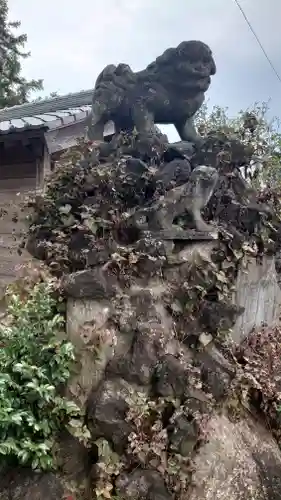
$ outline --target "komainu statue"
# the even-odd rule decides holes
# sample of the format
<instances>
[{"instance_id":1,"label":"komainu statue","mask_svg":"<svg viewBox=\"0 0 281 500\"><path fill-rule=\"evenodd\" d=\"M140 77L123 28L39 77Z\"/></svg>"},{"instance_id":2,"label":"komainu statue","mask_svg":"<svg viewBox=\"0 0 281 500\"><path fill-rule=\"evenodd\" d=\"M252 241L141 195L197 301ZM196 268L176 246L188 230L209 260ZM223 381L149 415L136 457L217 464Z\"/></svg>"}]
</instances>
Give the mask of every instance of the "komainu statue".
<instances>
[{"instance_id":1,"label":"komainu statue","mask_svg":"<svg viewBox=\"0 0 281 500\"><path fill-rule=\"evenodd\" d=\"M134 73L129 66L124 64L106 66L97 79L93 95L92 110L88 133L89 140L103 140L104 125L110 120L114 121L116 133L121 130L130 131L135 128L141 134L150 134L154 132L154 124L174 124L182 140L196 143L200 140L193 123L193 116L200 108L205 98L204 93L208 90L211 80L211 75L216 74L216 66L210 48L201 41L184 41L176 48L168 49L145 69Z\"/></svg>"},{"instance_id":2,"label":"komainu statue","mask_svg":"<svg viewBox=\"0 0 281 500\"><path fill-rule=\"evenodd\" d=\"M193 170L187 183L185 183L170 190L152 205L143 207L136 211L132 218L135 224L140 228L148 229L154 231L170 231L175 227L173 223L176 218L190 212L196 230L200 232L207 232L212 233L215 228L203 221L201 210L205 208L211 197L217 184L219 177L218 171L215 168L202 165L197 167ZM138 224L138 218L146 219L145 224Z\"/></svg>"}]
</instances>

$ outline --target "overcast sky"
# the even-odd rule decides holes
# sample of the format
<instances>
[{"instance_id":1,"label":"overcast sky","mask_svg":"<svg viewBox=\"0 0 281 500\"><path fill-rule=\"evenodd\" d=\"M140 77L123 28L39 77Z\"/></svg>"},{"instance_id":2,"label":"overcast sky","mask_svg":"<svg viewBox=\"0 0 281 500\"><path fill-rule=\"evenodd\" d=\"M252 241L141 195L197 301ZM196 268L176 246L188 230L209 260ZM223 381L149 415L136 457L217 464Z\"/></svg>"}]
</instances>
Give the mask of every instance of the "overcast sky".
<instances>
[{"instance_id":1,"label":"overcast sky","mask_svg":"<svg viewBox=\"0 0 281 500\"><path fill-rule=\"evenodd\" d=\"M234 1L235 0L49 0L45 2L36 0L9 0L10 19L22 21L22 31L28 34L28 48L31 52L31 57L24 63L24 75L28 78L44 78L44 95L54 91L63 94L93 87L97 76L104 66L110 63L126 62L136 70L141 69L163 52L166 48L178 45L182 40L198 39L208 43L213 51L217 66L217 73L213 78L208 95L211 103L229 107L232 114L241 109L249 106L256 101L266 101L270 100L271 114L281 117L281 83L273 72ZM281 73L281 0L239 0L278 72Z\"/></svg>"}]
</instances>

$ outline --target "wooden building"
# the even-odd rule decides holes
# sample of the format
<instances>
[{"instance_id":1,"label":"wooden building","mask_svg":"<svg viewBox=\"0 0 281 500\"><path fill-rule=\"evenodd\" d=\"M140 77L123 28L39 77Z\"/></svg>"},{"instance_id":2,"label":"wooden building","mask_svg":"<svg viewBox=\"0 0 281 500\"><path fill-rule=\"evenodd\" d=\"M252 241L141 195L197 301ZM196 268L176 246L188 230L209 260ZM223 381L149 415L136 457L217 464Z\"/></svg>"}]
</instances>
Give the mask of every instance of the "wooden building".
<instances>
[{"instance_id":1,"label":"wooden building","mask_svg":"<svg viewBox=\"0 0 281 500\"><path fill-rule=\"evenodd\" d=\"M89 90L37 102L12 107L0 111L0 292L6 284L12 281L16 275L17 267L29 256L25 255L19 256L17 251L24 224L23 219L15 224L15 214L19 213L24 198L29 194L43 189L45 176L50 172L53 162L62 151L76 144L77 138L83 137L85 133L85 123L91 109L92 90Z\"/></svg>"}]
</instances>

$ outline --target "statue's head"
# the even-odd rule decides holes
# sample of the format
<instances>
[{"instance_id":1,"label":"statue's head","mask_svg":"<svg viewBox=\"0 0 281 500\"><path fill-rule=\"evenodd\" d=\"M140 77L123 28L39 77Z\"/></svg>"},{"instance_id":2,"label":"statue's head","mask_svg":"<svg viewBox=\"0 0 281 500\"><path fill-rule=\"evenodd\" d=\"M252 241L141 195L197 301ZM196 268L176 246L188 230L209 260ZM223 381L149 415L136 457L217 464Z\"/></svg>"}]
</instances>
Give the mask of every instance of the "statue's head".
<instances>
[{"instance_id":1,"label":"statue's head","mask_svg":"<svg viewBox=\"0 0 281 500\"><path fill-rule=\"evenodd\" d=\"M200 41L184 41L178 47L168 49L152 63L147 68L148 71L159 75L163 85L171 87L181 89L194 95L207 90L211 81L210 77L216 73L216 68L211 49L204 43Z\"/></svg>"},{"instance_id":2,"label":"statue's head","mask_svg":"<svg viewBox=\"0 0 281 500\"><path fill-rule=\"evenodd\" d=\"M216 67L210 47L202 41L191 40L193 41L185 41L181 42L175 50L176 50L179 56L183 61L185 60L191 63L195 64L199 62L203 63L209 66L210 74L214 75L216 71Z\"/></svg>"},{"instance_id":3,"label":"statue's head","mask_svg":"<svg viewBox=\"0 0 281 500\"><path fill-rule=\"evenodd\" d=\"M181 75L183 84L187 88L205 92L208 88L211 81L210 77L216 73L216 65L211 50L208 45L200 41L183 41L176 49L176 60L175 64L177 73L180 78Z\"/></svg>"}]
</instances>

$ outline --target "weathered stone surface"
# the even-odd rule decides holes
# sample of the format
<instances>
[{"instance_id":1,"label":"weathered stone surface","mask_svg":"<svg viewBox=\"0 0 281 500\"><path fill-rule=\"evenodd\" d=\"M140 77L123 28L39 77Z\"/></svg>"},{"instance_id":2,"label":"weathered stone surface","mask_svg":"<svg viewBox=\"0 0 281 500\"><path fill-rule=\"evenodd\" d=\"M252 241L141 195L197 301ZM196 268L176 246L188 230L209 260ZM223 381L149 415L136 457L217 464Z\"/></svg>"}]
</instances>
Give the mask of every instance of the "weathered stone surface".
<instances>
[{"instance_id":1,"label":"weathered stone surface","mask_svg":"<svg viewBox=\"0 0 281 500\"><path fill-rule=\"evenodd\" d=\"M269 431L249 416L235 423L231 422L225 415L220 416L216 415L209 422L206 429L208 441L199 451L194 461L193 485L189 494L189 500L209 500L210 498L218 500L238 500L242 499L281 500L281 459L280 450Z\"/></svg>"},{"instance_id":2,"label":"weathered stone surface","mask_svg":"<svg viewBox=\"0 0 281 500\"><path fill-rule=\"evenodd\" d=\"M167 149L164 154L164 159L168 162L178 158L189 160L191 159L195 151L194 143L186 141L177 141L179 142L170 143L167 147Z\"/></svg>"},{"instance_id":3,"label":"weathered stone surface","mask_svg":"<svg viewBox=\"0 0 281 500\"><path fill-rule=\"evenodd\" d=\"M145 386L150 384L156 367L158 363L159 356L169 338L169 331L164 323L152 317L149 321L145 323L141 321L137 322L131 347L125 358L116 356L107 367L108 373L113 373L123 377L128 381Z\"/></svg>"},{"instance_id":4,"label":"weathered stone surface","mask_svg":"<svg viewBox=\"0 0 281 500\"><path fill-rule=\"evenodd\" d=\"M99 239L95 238L94 245L89 246L85 254L85 258L86 266L90 268L98 266L104 264L110 260L111 254L117 251L117 246L115 242L111 240L101 238Z\"/></svg>"},{"instance_id":5,"label":"weathered stone surface","mask_svg":"<svg viewBox=\"0 0 281 500\"><path fill-rule=\"evenodd\" d=\"M244 311L244 307L240 306L227 302L202 301L199 315L198 320L203 330L215 335L219 332L217 331L225 332L229 331L234 325L237 319Z\"/></svg>"},{"instance_id":6,"label":"weathered stone surface","mask_svg":"<svg viewBox=\"0 0 281 500\"><path fill-rule=\"evenodd\" d=\"M56 459L60 473L63 477L65 482L70 485L76 485L76 491L80 491L81 495L87 500L91 500L92 495L89 494L92 488L92 479L91 472L96 459L96 457L91 447L86 447L81 441L70 434L67 430L63 430L58 436L56 445L55 446L55 453Z\"/></svg>"},{"instance_id":7,"label":"weathered stone surface","mask_svg":"<svg viewBox=\"0 0 281 500\"><path fill-rule=\"evenodd\" d=\"M144 134L140 132L135 139L132 144L128 144L122 145L122 153L127 156L128 155L141 160L145 162L150 161L154 162L154 166L159 163L167 147L168 141L166 136L162 134L155 133L155 128L153 127L152 131Z\"/></svg>"},{"instance_id":8,"label":"weathered stone surface","mask_svg":"<svg viewBox=\"0 0 281 500\"><path fill-rule=\"evenodd\" d=\"M154 383L153 385L155 393L160 396L167 397L175 397L182 398L186 391L188 386L188 375L184 366L180 364L178 359L174 356L169 354L160 359L160 360L154 376Z\"/></svg>"},{"instance_id":9,"label":"weathered stone surface","mask_svg":"<svg viewBox=\"0 0 281 500\"><path fill-rule=\"evenodd\" d=\"M62 499L65 492L59 479L53 473L45 474L33 473L23 469L13 469L15 470L3 473L0 482L0 500L55 500Z\"/></svg>"},{"instance_id":10,"label":"weathered stone surface","mask_svg":"<svg viewBox=\"0 0 281 500\"><path fill-rule=\"evenodd\" d=\"M86 251L90 248L91 242L90 244L91 237L88 230L80 230L72 234L70 239L68 253L68 257L71 261L74 268L78 270L84 269L86 262L86 260L83 254Z\"/></svg>"},{"instance_id":11,"label":"weathered stone surface","mask_svg":"<svg viewBox=\"0 0 281 500\"><path fill-rule=\"evenodd\" d=\"M130 365L130 371L131 377L141 384L147 385L146 384L150 383L154 370L158 362L159 351L161 348L161 342L165 336L165 332L162 325L156 322L150 322L146 325L142 324L136 334L132 349L132 355Z\"/></svg>"},{"instance_id":12,"label":"weathered stone surface","mask_svg":"<svg viewBox=\"0 0 281 500\"><path fill-rule=\"evenodd\" d=\"M151 238L167 240L189 241L196 241L213 240L218 238L217 232L214 227L210 232L204 231L198 231L193 229L189 229L185 230L175 226L168 229L156 230L147 231L149 230L143 230L139 233L145 238ZM178 260L176 255L173 262Z\"/></svg>"},{"instance_id":13,"label":"weathered stone surface","mask_svg":"<svg viewBox=\"0 0 281 500\"><path fill-rule=\"evenodd\" d=\"M147 165L145 162L138 158L128 158L126 162L126 168L128 172L137 176L140 176L145 173L148 169Z\"/></svg>"},{"instance_id":14,"label":"weathered stone surface","mask_svg":"<svg viewBox=\"0 0 281 500\"><path fill-rule=\"evenodd\" d=\"M186 245L177 255L178 262L190 262L190 263L198 261L198 260L207 262L212 260L212 253L215 247L216 243L217 242L209 241L206 242L202 241L200 243L196 242L192 242Z\"/></svg>"},{"instance_id":15,"label":"weathered stone surface","mask_svg":"<svg viewBox=\"0 0 281 500\"><path fill-rule=\"evenodd\" d=\"M99 387L89 395L87 406L86 416L87 424L91 431L93 439L104 438L111 444L114 451L121 454L123 453L126 447L128 437L132 429L131 425L125 419L128 409L128 405L125 401L129 394L127 385L121 380L117 381L108 380L101 383Z\"/></svg>"},{"instance_id":16,"label":"weathered stone surface","mask_svg":"<svg viewBox=\"0 0 281 500\"><path fill-rule=\"evenodd\" d=\"M115 153L116 149L115 144L112 142L101 142L98 147L98 153L99 159L104 159L108 160L109 157Z\"/></svg>"},{"instance_id":17,"label":"weathered stone surface","mask_svg":"<svg viewBox=\"0 0 281 500\"><path fill-rule=\"evenodd\" d=\"M117 481L117 491L120 496L133 500L172 500L172 495L167 491L162 476L155 471L149 470L136 470L128 475L124 474L119 477Z\"/></svg>"},{"instance_id":18,"label":"weathered stone surface","mask_svg":"<svg viewBox=\"0 0 281 500\"><path fill-rule=\"evenodd\" d=\"M97 388L104 375L106 367L109 362L114 356L122 360L130 348L132 338L128 333L123 336L109 320L113 312L111 303L108 301L100 301L76 299L68 299L67 308L67 331L68 337L75 346L76 356L76 367L68 385L68 389L72 398L76 397L82 406L85 402L91 390Z\"/></svg>"},{"instance_id":19,"label":"weathered stone surface","mask_svg":"<svg viewBox=\"0 0 281 500\"><path fill-rule=\"evenodd\" d=\"M211 394L205 392L201 389L196 389L190 386L187 390L187 397L185 401L185 406L189 410L191 415L195 415L206 414L210 411L210 407L212 403L213 399Z\"/></svg>"},{"instance_id":20,"label":"weathered stone surface","mask_svg":"<svg viewBox=\"0 0 281 500\"><path fill-rule=\"evenodd\" d=\"M201 367L201 375L203 383L203 387L205 388L206 392L210 392L216 400L219 400L225 396L226 396L231 382L235 375L235 366L231 365L225 358L216 348L214 345L211 344L202 352L197 355L197 359Z\"/></svg>"},{"instance_id":21,"label":"weathered stone surface","mask_svg":"<svg viewBox=\"0 0 281 500\"><path fill-rule=\"evenodd\" d=\"M158 174L156 174L156 179L163 185L165 189L170 189L185 183L189 180L191 174L191 170L190 161L183 159L174 159L165 165L163 169L160 170Z\"/></svg>"},{"instance_id":22,"label":"weathered stone surface","mask_svg":"<svg viewBox=\"0 0 281 500\"><path fill-rule=\"evenodd\" d=\"M96 268L94 269L84 270L65 276L62 281L62 286L67 296L75 298L85 298L98 300L107 299L115 294L118 289L118 282L116 276L107 272L100 268Z\"/></svg>"},{"instance_id":23,"label":"weathered stone surface","mask_svg":"<svg viewBox=\"0 0 281 500\"><path fill-rule=\"evenodd\" d=\"M189 418L183 415L181 415L175 419L173 432L170 437L170 444L172 449L184 457L191 457L191 456L198 441L200 430L199 426L194 418Z\"/></svg>"},{"instance_id":24,"label":"weathered stone surface","mask_svg":"<svg viewBox=\"0 0 281 500\"><path fill-rule=\"evenodd\" d=\"M88 267L93 267L104 264L109 261L110 255L111 253L109 248L97 248L93 249L90 249L86 254L85 258L87 266Z\"/></svg>"}]
</instances>

